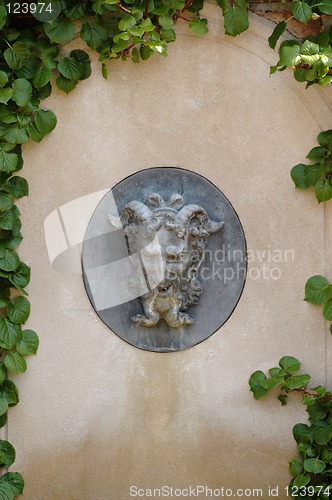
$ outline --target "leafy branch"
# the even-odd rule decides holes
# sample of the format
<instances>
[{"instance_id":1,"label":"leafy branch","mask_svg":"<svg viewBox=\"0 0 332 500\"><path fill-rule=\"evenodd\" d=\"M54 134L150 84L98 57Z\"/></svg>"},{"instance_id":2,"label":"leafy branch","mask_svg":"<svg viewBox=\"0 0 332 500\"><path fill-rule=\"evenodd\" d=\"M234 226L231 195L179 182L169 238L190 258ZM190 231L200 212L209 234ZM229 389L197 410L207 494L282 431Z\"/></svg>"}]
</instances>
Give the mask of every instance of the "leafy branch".
<instances>
[{"instance_id":1,"label":"leafy branch","mask_svg":"<svg viewBox=\"0 0 332 500\"><path fill-rule=\"evenodd\" d=\"M311 186L314 186L316 197L319 203L327 201L332 198L332 130L320 132L317 138L319 145L310 150L310 151L306 157L314 163L309 165L301 163L294 166L291 171L291 177L297 188L302 189L307 189Z\"/></svg>"},{"instance_id":2,"label":"leafy branch","mask_svg":"<svg viewBox=\"0 0 332 500\"><path fill-rule=\"evenodd\" d=\"M312 494L304 498L329 498L332 479L332 393L328 391L325 386L320 385L309 390L307 389L311 378L309 374L296 374L300 369L301 363L295 358L291 356L285 356L279 360L279 366L268 370L268 378L263 371L256 371L250 376L249 385L255 399L259 400L273 390L279 387L281 391L278 398L282 405L286 405L288 396L293 392L302 394L302 401L309 416L309 425L302 423L296 424L293 429L293 435L297 445L299 456L292 459L289 463L289 470L293 477L289 486L298 488L305 487L307 492L310 485Z\"/></svg>"}]
</instances>

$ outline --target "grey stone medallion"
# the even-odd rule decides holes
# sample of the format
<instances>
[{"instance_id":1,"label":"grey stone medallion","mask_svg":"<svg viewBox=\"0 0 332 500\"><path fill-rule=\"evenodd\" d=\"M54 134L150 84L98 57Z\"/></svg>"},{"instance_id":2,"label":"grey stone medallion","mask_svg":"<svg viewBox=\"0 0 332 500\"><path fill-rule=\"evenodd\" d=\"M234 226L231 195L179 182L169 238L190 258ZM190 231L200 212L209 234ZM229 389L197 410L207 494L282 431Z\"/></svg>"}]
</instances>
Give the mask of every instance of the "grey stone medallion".
<instances>
[{"instance_id":1,"label":"grey stone medallion","mask_svg":"<svg viewBox=\"0 0 332 500\"><path fill-rule=\"evenodd\" d=\"M89 223L84 240L82 258L84 282L90 300L99 317L122 339L137 347L151 351L164 352L186 349L206 339L222 326L232 313L241 295L246 275L246 246L244 234L239 218L227 198L209 181L196 173L173 167L145 169L123 180L107 193L98 205Z\"/></svg>"}]
</instances>

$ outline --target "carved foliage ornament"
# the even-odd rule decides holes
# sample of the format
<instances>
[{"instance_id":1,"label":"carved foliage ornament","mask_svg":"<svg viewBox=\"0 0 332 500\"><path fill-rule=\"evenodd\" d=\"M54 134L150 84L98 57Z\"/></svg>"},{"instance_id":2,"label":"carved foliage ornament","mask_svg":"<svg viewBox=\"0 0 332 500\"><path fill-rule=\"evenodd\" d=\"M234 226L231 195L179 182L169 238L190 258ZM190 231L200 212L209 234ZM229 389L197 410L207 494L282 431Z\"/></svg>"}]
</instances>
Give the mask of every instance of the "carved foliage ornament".
<instances>
[{"instance_id":1,"label":"carved foliage ornament","mask_svg":"<svg viewBox=\"0 0 332 500\"><path fill-rule=\"evenodd\" d=\"M193 323L194 319L185 311L190 307L198 304L200 296L203 292L203 286L198 277L199 268L203 260L207 242L210 235L222 229L225 223L211 221L205 209L198 205L192 204L184 205L184 198L179 194L173 194L167 203L159 194L150 194L146 204L136 200L127 203L120 215L120 219L123 229L129 254L139 253L146 280L149 285L149 292L141 296L144 314L137 314L131 317L132 322L145 327L153 327L163 318L171 328L175 328ZM114 217L109 216L110 221L113 225L118 225Z\"/></svg>"}]
</instances>

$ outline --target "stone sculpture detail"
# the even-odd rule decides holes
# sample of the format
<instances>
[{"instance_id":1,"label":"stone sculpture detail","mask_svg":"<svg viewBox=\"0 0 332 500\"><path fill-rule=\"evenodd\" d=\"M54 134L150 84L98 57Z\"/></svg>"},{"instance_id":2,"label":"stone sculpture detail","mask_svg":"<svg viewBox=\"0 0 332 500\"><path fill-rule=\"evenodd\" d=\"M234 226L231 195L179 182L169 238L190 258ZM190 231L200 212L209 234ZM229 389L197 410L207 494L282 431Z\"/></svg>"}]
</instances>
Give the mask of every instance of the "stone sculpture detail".
<instances>
[{"instance_id":1,"label":"stone sculpture detail","mask_svg":"<svg viewBox=\"0 0 332 500\"><path fill-rule=\"evenodd\" d=\"M199 298L203 291L203 287L198 278L198 272L204 257L207 241L210 235L222 229L225 224L211 221L204 207L194 204L184 205L184 198L179 194L173 194L167 203L159 194L150 194L146 204L136 200L129 202L123 209L120 215L121 225L123 229L129 254L139 253L141 261L147 283L158 283L158 286L151 286L147 294L141 296L144 314L138 314L130 318L133 322L145 327L153 327L163 318L171 328L175 328L193 323L194 319L185 312L189 307L198 304ZM114 217L110 216L110 222L117 226Z\"/></svg>"}]
</instances>

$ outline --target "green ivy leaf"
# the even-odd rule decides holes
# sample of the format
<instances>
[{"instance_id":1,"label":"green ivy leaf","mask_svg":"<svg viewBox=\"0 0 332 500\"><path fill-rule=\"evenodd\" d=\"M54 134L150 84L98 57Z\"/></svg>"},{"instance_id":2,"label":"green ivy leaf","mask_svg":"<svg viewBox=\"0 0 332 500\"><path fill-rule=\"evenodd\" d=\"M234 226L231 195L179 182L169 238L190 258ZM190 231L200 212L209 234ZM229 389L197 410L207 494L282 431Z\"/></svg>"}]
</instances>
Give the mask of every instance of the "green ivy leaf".
<instances>
[{"instance_id":1,"label":"green ivy leaf","mask_svg":"<svg viewBox=\"0 0 332 500\"><path fill-rule=\"evenodd\" d=\"M324 318L328 321L332 321L332 299L329 299L325 304L323 310L323 314Z\"/></svg>"},{"instance_id":2,"label":"green ivy leaf","mask_svg":"<svg viewBox=\"0 0 332 500\"><path fill-rule=\"evenodd\" d=\"M108 78L108 70L105 63L102 63L102 75L105 80L109 79ZM153 52L152 50L151 52Z\"/></svg>"},{"instance_id":3,"label":"green ivy leaf","mask_svg":"<svg viewBox=\"0 0 332 500\"><path fill-rule=\"evenodd\" d=\"M3 295L1 295L0 298L0 308L2 308L7 307L7 306L9 302L9 298L7 296ZM0 365L1 367L1 363L0 361Z\"/></svg>"},{"instance_id":4,"label":"green ivy leaf","mask_svg":"<svg viewBox=\"0 0 332 500\"><path fill-rule=\"evenodd\" d=\"M63 91L68 94L70 92L77 86L77 80L70 80L66 78L61 75L59 75L56 80L56 83L59 89Z\"/></svg>"},{"instance_id":5,"label":"green ivy leaf","mask_svg":"<svg viewBox=\"0 0 332 500\"><path fill-rule=\"evenodd\" d=\"M152 42L148 42L148 46L154 51L157 52L165 57L167 54L167 44L163 41L159 40L161 41Z\"/></svg>"},{"instance_id":6,"label":"green ivy leaf","mask_svg":"<svg viewBox=\"0 0 332 500\"><path fill-rule=\"evenodd\" d=\"M278 396L278 400L282 403L280 404L283 405L283 406L287 404L287 400L288 396L287 394L281 394Z\"/></svg>"},{"instance_id":7,"label":"green ivy leaf","mask_svg":"<svg viewBox=\"0 0 332 500\"><path fill-rule=\"evenodd\" d=\"M53 112L54 111L41 109L36 112L35 117L35 122L36 126L39 131L40 132L45 135L51 132L55 127L57 123L57 118Z\"/></svg>"},{"instance_id":8,"label":"green ivy leaf","mask_svg":"<svg viewBox=\"0 0 332 500\"><path fill-rule=\"evenodd\" d=\"M332 186L330 180L326 179L321 179L316 183L315 187L315 191L316 197L319 203L327 201L332 198Z\"/></svg>"},{"instance_id":9,"label":"green ivy leaf","mask_svg":"<svg viewBox=\"0 0 332 500\"><path fill-rule=\"evenodd\" d=\"M44 66L40 66L36 71L35 75L33 79L33 83L34 87L39 88L41 88L48 84L52 78L53 74L52 70Z\"/></svg>"},{"instance_id":10,"label":"green ivy leaf","mask_svg":"<svg viewBox=\"0 0 332 500\"><path fill-rule=\"evenodd\" d=\"M27 130L32 140L38 143L44 138L44 134L43 134L38 130L34 124L29 124L29 127L28 125Z\"/></svg>"},{"instance_id":11,"label":"green ivy leaf","mask_svg":"<svg viewBox=\"0 0 332 500\"><path fill-rule=\"evenodd\" d=\"M8 277L9 281L19 290L24 294L26 295L27 294L24 288L29 284L30 280L30 268L25 263L21 262L20 266L19 266L14 274L9 274Z\"/></svg>"},{"instance_id":12,"label":"green ivy leaf","mask_svg":"<svg viewBox=\"0 0 332 500\"><path fill-rule=\"evenodd\" d=\"M77 61L75 58L71 57L66 57L62 59L61 59L58 65L58 69L60 73L61 74L66 78L70 80L77 80L81 78L83 74L83 64Z\"/></svg>"},{"instance_id":13,"label":"green ivy leaf","mask_svg":"<svg viewBox=\"0 0 332 500\"><path fill-rule=\"evenodd\" d=\"M4 415L7 412L8 408L8 403L6 399L0 397L0 416Z\"/></svg>"},{"instance_id":14,"label":"green ivy leaf","mask_svg":"<svg viewBox=\"0 0 332 500\"><path fill-rule=\"evenodd\" d=\"M150 18L146 18L141 22L139 26L145 31L143 32L153 32L155 31L155 27Z\"/></svg>"},{"instance_id":15,"label":"green ivy leaf","mask_svg":"<svg viewBox=\"0 0 332 500\"><path fill-rule=\"evenodd\" d=\"M5 50L4 57L9 67L15 71L20 69L30 59L31 53L28 47L24 43L16 41L12 46Z\"/></svg>"},{"instance_id":16,"label":"green ivy leaf","mask_svg":"<svg viewBox=\"0 0 332 500\"><path fill-rule=\"evenodd\" d=\"M2 5L0 5L0 29L2 29L6 22L7 18L7 12L4 6Z\"/></svg>"},{"instance_id":17,"label":"green ivy leaf","mask_svg":"<svg viewBox=\"0 0 332 500\"><path fill-rule=\"evenodd\" d=\"M301 458L297 457L295 458L293 458L289 463L289 467L290 473L294 476L296 476L302 473L303 471L303 461Z\"/></svg>"},{"instance_id":18,"label":"green ivy leaf","mask_svg":"<svg viewBox=\"0 0 332 500\"><path fill-rule=\"evenodd\" d=\"M321 146L326 147L329 149L330 153L332 153L332 129L324 131L320 132L317 138L318 142Z\"/></svg>"},{"instance_id":19,"label":"green ivy leaf","mask_svg":"<svg viewBox=\"0 0 332 500\"><path fill-rule=\"evenodd\" d=\"M327 390L325 386L320 385L318 386L313 388L313 391L314 389L317 393L317 396L320 398L324 396L325 395Z\"/></svg>"},{"instance_id":20,"label":"green ivy leaf","mask_svg":"<svg viewBox=\"0 0 332 500\"><path fill-rule=\"evenodd\" d=\"M291 373L299 371L301 365L300 361L295 358L291 356L285 356L280 359L279 364L281 368L287 372L291 372Z\"/></svg>"},{"instance_id":21,"label":"green ivy leaf","mask_svg":"<svg viewBox=\"0 0 332 500\"><path fill-rule=\"evenodd\" d=\"M44 66L45 67L51 70L56 68L58 63L56 59L57 56L59 52L59 47L56 45L47 45L46 47L42 47L42 51L40 57L42 62Z\"/></svg>"},{"instance_id":22,"label":"green ivy leaf","mask_svg":"<svg viewBox=\"0 0 332 500\"><path fill-rule=\"evenodd\" d=\"M22 144L28 141L29 137L29 135L25 127L23 127L23 128L18 125L14 125L10 127L8 131L4 136L6 140L14 144Z\"/></svg>"},{"instance_id":23,"label":"green ivy leaf","mask_svg":"<svg viewBox=\"0 0 332 500\"><path fill-rule=\"evenodd\" d=\"M21 198L28 195L29 193L29 188L27 180L20 176L14 176L7 180L7 181L4 187L5 190L11 194L17 199ZM1 215L0 217L0 228L1 226Z\"/></svg>"},{"instance_id":24,"label":"green ivy leaf","mask_svg":"<svg viewBox=\"0 0 332 500\"><path fill-rule=\"evenodd\" d=\"M305 41L301 46L301 55L314 55L319 54L320 50L320 49L319 45L309 40L305 40Z\"/></svg>"},{"instance_id":25,"label":"green ivy leaf","mask_svg":"<svg viewBox=\"0 0 332 500\"><path fill-rule=\"evenodd\" d=\"M14 203L13 201L13 197L10 194L3 191L1 191L0 194L0 212L6 211L13 207Z\"/></svg>"},{"instance_id":26,"label":"green ivy leaf","mask_svg":"<svg viewBox=\"0 0 332 500\"><path fill-rule=\"evenodd\" d=\"M310 474L300 474L296 476L293 482L293 486L296 488L299 488L304 487L309 484L311 479Z\"/></svg>"},{"instance_id":27,"label":"green ivy leaf","mask_svg":"<svg viewBox=\"0 0 332 500\"><path fill-rule=\"evenodd\" d=\"M305 395L302 401L305 406L310 406L315 403L316 399L316 397L311 395Z\"/></svg>"},{"instance_id":28,"label":"green ivy leaf","mask_svg":"<svg viewBox=\"0 0 332 500\"><path fill-rule=\"evenodd\" d=\"M135 63L140 63L140 56L139 51L135 46L132 51L132 61Z\"/></svg>"},{"instance_id":29,"label":"green ivy leaf","mask_svg":"<svg viewBox=\"0 0 332 500\"><path fill-rule=\"evenodd\" d=\"M324 471L326 467L326 464L322 461L317 458L309 458L304 461L304 469L308 472L316 474L318 474Z\"/></svg>"},{"instance_id":30,"label":"green ivy leaf","mask_svg":"<svg viewBox=\"0 0 332 500\"><path fill-rule=\"evenodd\" d=\"M15 497L14 491L10 484L0 479L0 500L13 500Z\"/></svg>"},{"instance_id":31,"label":"green ivy leaf","mask_svg":"<svg viewBox=\"0 0 332 500\"><path fill-rule=\"evenodd\" d=\"M17 77L27 79L25 80L29 80L32 79L38 67L36 64L32 63L25 63L21 69L15 71Z\"/></svg>"},{"instance_id":32,"label":"green ivy leaf","mask_svg":"<svg viewBox=\"0 0 332 500\"><path fill-rule=\"evenodd\" d=\"M329 300L331 296L331 286L328 280L320 275L316 275L309 278L306 283L305 288L305 296L304 300L316 305L322 304Z\"/></svg>"},{"instance_id":33,"label":"green ivy leaf","mask_svg":"<svg viewBox=\"0 0 332 500\"><path fill-rule=\"evenodd\" d=\"M307 170L307 177L308 181L311 186L315 186L316 184L321 178L325 171L325 165L317 164L313 164L315 165L308 165Z\"/></svg>"},{"instance_id":34,"label":"green ivy leaf","mask_svg":"<svg viewBox=\"0 0 332 500\"><path fill-rule=\"evenodd\" d=\"M17 115L8 109L8 107L3 105L0 105L0 120L5 123L8 124L17 122Z\"/></svg>"},{"instance_id":35,"label":"green ivy leaf","mask_svg":"<svg viewBox=\"0 0 332 500\"><path fill-rule=\"evenodd\" d=\"M15 460L15 456L16 456L14 447L7 441L3 440L0 440L0 467L4 467L7 468L11 465L12 465ZM0 486L2 486L6 483L2 483L2 485L0 483Z\"/></svg>"},{"instance_id":36,"label":"green ivy leaf","mask_svg":"<svg viewBox=\"0 0 332 500\"><path fill-rule=\"evenodd\" d=\"M319 86L323 87L331 84L332 82L332 76L328 75L327 75L323 77L317 82Z\"/></svg>"},{"instance_id":37,"label":"green ivy leaf","mask_svg":"<svg viewBox=\"0 0 332 500\"><path fill-rule=\"evenodd\" d=\"M17 472L8 472L1 477L1 479L10 485L13 491L15 496L18 496L23 494L24 486L24 480L21 474Z\"/></svg>"},{"instance_id":38,"label":"green ivy leaf","mask_svg":"<svg viewBox=\"0 0 332 500\"><path fill-rule=\"evenodd\" d=\"M184 0L170 0L170 2L169 2L173 10L174 9L175 11L179 10L181 10L185 7L185 3Z\"/></svg>"},{"instance_id":39,"label":"green ivy leaf","mask_svg":"<svg viewBox=\"0 0 332 500\"><path fill-rule=\"evenodd\" d=\"M308 22L311 18L312 14L312 10L310 6L306 2L302 1L297 1L297 2L293 4L292 12L294 16L297 20L306 24L308 23Z\"/></svg>"},{"instance_id":40,"label":"green ivy leaf","mask_svg":"<svg viewBox=\"0 0 332 500\"><path fill-rule=\"evenodd\" d=\"M4 172L9 173L14 172L18 164L18 155L15 153L8 153L4 151L0 150L0 172Z\"/></svg>"},{"instance_id":41,"label":"green ivy leaf","mask_svg":"<svg viewBox=\"0 0 332 500\"><path fill-rule=\"evenodd\" d=\"M74 37L75 33L75 27L73 22L67 18L58 18L50 23L44 23L44 29L45 33L51 41L50 42L63 44L69 42Z\"/></svg>"},{"instance_id":42,"label":"green ivy leaf","mask_svg":"<svg viewBox=\"0 0 332 500\"><path fill-rule=\"evenodd\" d=\"M13 250L5 249L4 252L4 256L0 258L0 269L1 269L7 272L14 271L17 269L20 264L20 260L18 254Z\"/></svg>"},{"instance_id":43,"label":"green ivy leaf","mask_svg":"<svg viewBox=\"0 0 332 500\"><path fill-rule=\"evenodd\" d=\"M268 390L263 387L262 383L266 381L266 377L264 373L261 371L255 371L250 377L249 381L250 391L252 391L255 399L257 400L264 396L268 393Z\"/></svg>"},{"instance_id":44,"label":"green ivy leaf","mask_svg":"<svg viewBox=\"0 0 332 500\"><path fill-rule=\"evenodd\" d=\"M14 323L22 324L26 322L30 314L30 302L24 297L20 296L12 299L8 306L7 310L9 319Z\"/></svg>"},{"instance_id":45,"label":"green ivy leaf","mask_svg":"<svg viewBox=\"0 0 332 500\"><path fill-rule=\"evenodd\" d=\"M200 36L203 36L207 34L209 30L207 24L203 20L197 19L199 20L194 20L189 22L189 28L196 34Z\"/></svg>"},{"instance_id":46,"label":"green ivy leaf","mask_svg":"<svg viewBox=\"0 0 332 500\"><path fill-rule=\"evenodd\" d=\"M37 351L39 346L39 339L37 333L32 330L24 330L22 333L22 337L20 338L16 344L16 348L19 353L23 356L36 354Z\"/></svg>"},{"instance_id":47,"label":"green ivy leaf","mask_svg":"<svg viewBox=\"0 0 332 500\"><path fill-rule=\"evenodd\" d=\"M301 49L300 44L296 42L292 43L292 45L286 44L286 42L282 43L284 44L281 44L279 52L280 56L280 61L279 59L278 65L283 66L295 66L301 62L300 49Z\"/></svg>"},{"instance_id":48,"label":"green ivy leaf","mask_svg":"<svg viewBox=\"0 0 332 500\"><path fill-rule=\"evenodd\" d=\"M13 90L10 88L4 88L0 89L0 103L6 104L12 97L13 93Z\"/></svg>"},{"instance_id":49,"label":"green ivy leaf","mask_svg":"<svg viewBox=\"0 0 332 500\"><path fill-rule=\"evenodd\" d=\"M94 50L101 45L103 41L107 38L107 32L104 26L103 26L97 21L92 22L88 22L83 24L81 30L80 35L82 39L86 42L88 46Z\"/></svg>"},{"instance_id":50,"label":"green ivy leaf","mask_svg":"<svg viewBox=\"0 0 332 500\"><path fill-rule=\"evenodd\" d=\"M74 50L70 52L70 57L73 57L77 62L82 63L83 67L83 73L80 79L83 80L89 78L91 74L91 65L89 56L85 51L78 49Z\"/></svg>"},{"instance_id":51,"label":"green ivy leaf","mask_svg":"<svg viewBox=\"0 0 332 500\"><path fill-rule=\"evenodd\" d=\"M158 20L159 23L161 27L167 30L172 29L174 26L174 22L172 17L168 16L160 16Z\"/></svg>"},{"instance_id":52,"label":"green ivy leaf","mask_svg":"<svg viewBox=\"0 0 332 500\"><path fill-rule=\"evenodd\" d=\"M285 30L287 25L286 21L282 21L277 24L278 25L274 28L273 32L268 39L269 46L273 49L275 49L277 43L280 37L281 37Z\"/></svg>"},{"instance_id":53,"label":"green ivy leaf","mask_svg":"<svg viewBox=\"0 0 332 500\"><path fill-rule=\"evenodd\" d=\"M315 434L315 442L319 445L324 445L329 443L331 439L332 435L332 430L330 426L325 426L327 427L323 427L317 430Z\"/></svg>"},{"instance_id":54,"label":"green ivy leaf","mask_svg":"<svg viewBox=\"0 0 332 500\"><path fill-rule=\"evenodd\" d=\"M323 0L318 3L318 4L320 12L324 13L325 14L331 15L332 13L332 4L330 0Z\"/></svg>"},{"instance_id":55,"label":"green ivy leaf","mask_svg":"<svg viewBox=\"0 0 332 500\"><path fill-rule=\"evenodd\" d=\"M317 399L316 398L315 404L307 408L307 411L309 415L311 422L318 421L325 419L328 413L328 409L325 404Z\"/></svg>"},{"instance_id":56,"label":"green ivy leaf","mask_svg":"<svg viewBox=\"0 0 332 500\"><path fill-rule=\"evenodd\" d=\"M25 360L23 356L17 352L9 352L5 357L4 362L8 370L14 373L15 374L19 374L25 372L27 369L27 365Z\"/></svg>"},{"instance_id":57,"label":"green ivy leaf","mask_svg":"<svg viewBox=\"0 0 332 500\"><path fill-rule=\"evenodd\" d=\"M308 166L304 164L301 163L294 166L291 171L291 177L296 187L300 189L307 189L310 185L309 178L308 180L307 174L307 170Z\"/></svg>"},{"instance_id":58,"label":"green ivy leaf","mask_svg":"<svg viewBox=\"0 0 332 500\"><path fill-rule=\"evenodd\" d=\"M294 76L295 80L302 83L306 81L307 79L307 75L308 69L302 68L298 68L294 70Z\"/></svg>"},{"instance_id":59,"label":"green ivy leaf","mask_svg":"<svg viewBox=\"0 0 332 500\"><path fill-rule=\"evenodd\" d=\"M154 52L150 47L146 46L141 46L140 49L140 55L142 59L143 60L145 61L149 59L154 53Z\"/></svg>"},{"instance_id":60,"label":"green ivy leaf","mask_svg":"<svg viewBox=\"0 0 332 500\"><path fill-rule=\"evenodd\" d=\"M176 39L176 33L175 31L171 29L167 30L165 29L161 29L160 32L161 39L169 43L172 42L174 42Z\"/></svg>"},{"instance_id":61,"label":"green ivy leaf","mask_svg":"<svg viewBox=\"0 0 332 500\"><path fill-rule=\"evenodd\" d=\"M12 98L18 106L26 106L30 100L32 95L32 88L31 83L27 80L23 78L15 79L12 85L13 93Z\"/></svg>"},{"instance_id":62,"label":"green ivy leaf","mask_svg":"<svg viewBox=\"0 0 332 500\"><path fill-rule=\"evenodd\" d=\"M14 206L9 210L4 211L6 212L0 212L0 227L1 229L5 229L8 231L12 230L13 228L16 224L19 219L19 213L18 215L16 209L18 208Z\"/></svg>"},{"instance_id":63,"label":"green ivy leaf","mask_svg":"<svg viewBox=\"0 0 332 500\"><path fill-rule=\"evenodd\" d=\"M264 380L261 382L261 386L269 391L270 391L276 387L284 382L284 376L277 376L279 377L274 377Z\"/></svg>"},{"instance_id":64,"label":"green ivy leaf","mask_svg":"<svg viewBox=\"0 0 332 500\"><path fill-rule=\"evenodd\" d=\"M321 459L326 463L327 463L331 462L332 458L332 451L329 450L325 448L321 450Z\"/></svg>"},{"instance_id":65,"label":"green ivy leaf","mask_svg":"<svg viewBox=\"0 0 332 500\"><path fill-rule=\"evenodd\" d=\"M8 417L8 413L3 414L5 415L0 416L0 428L4 427L7 423Z\"/></svg>"},{"instance_id":66,"label":"green ivy leaf","mask_svg":"<svg viewBox=\"0 0 332 500\"><path fill-rule=\"evenodd\" d=\"M15 384L10 380L5 380L1 386L0 387L0 397L4 397L7 401L10 408L17 405L19 401L19 393L17 388Z\"/></svg>"},{"instance_id":67,"label":"green ivy leaf","mask_svg":"<svg viewBox=\"0 0 332 500\"><path fill-rule=\"evenodd\" d=\"M2 361L0 363L0 385L4 384L3 383L7 378L7 369ZM1 395L0 397L2 397Z\"/></svg>"},{"instance_id":68,"label":"green ivy leaf","mask_svg":"<svg viewBox=\"0 0 332 500\"><path fill-rule=\"evenodd\" d=\"M43 9L38 9L38 8L34 11L32 15L39 21L44 23L45 22L50 22L57 18L61 13L62 7L63 5L61 0L51 0L50 3L45 3L45 8ZM51 5L51 10L50 8Z\"/></svg>"},{"instance_id":69,"label":"green ivy leaf","mask_svg":"<svg viewBox=\"0 0 332 500\"><path fill-rule=\"evenodd\" d=\"M301 60L305 63L309 65L313 65L320 59L320 55L319 54L311 55L305 55L301 54Z\"/></svg>"},{"instance_id":70,"label":"green ivy leaf","mask_svg":"<svg viewBox=\"0 0 332 500\"><path fill-rule=\"evenodd\" d=\"M309 428L306 424L300 423L296 424L293 428L293 435L295 440L298 444L303 443L311 444L312 440L310 433Z\"/></svg>"},{"instance_id":71,"label":"green ivy leaf","mask_svg":"<svg viewBox=\"0 0 332 500\"><path fill-rule=\"evenodd\" d=\"M21 334L21 329L20 325L12 323L7 319L1 316L0 317L0 346L6 349L11 349L15 344L18 340Z\"/></svg>"},{"instance_id":72,"label":"green ivy leaf","mask_svg":"<svg viewBox=\"0 0 332 500\"><path fill-rule=\"evenodd\" d=\"M303 375L292 376L288 378L285 382L285 386L289 389L294 390L292 389L297 389L302 387L306 387L308 383L310 380L310 375L306 374L301 374Z\"/></svg>"},{"instance_id":73,"label":"green ivy leaf","mask_svg":"<svg viewBox=\"0 0 332 500\"><path fill-rule=\"evenodd\" d=\"M269 373L271 377L275 377L279 375L281 371L281 369L277 367L274 367L269 369Z\"/></svg>"},{"instance_id":74,"label":"green ivy leaf","mask_svg":"<svg viewBox=\"0 0 332 500\"><path fill-rule=\"evenodd\" d=\"M8 82L8 76L6 72L2 71L0 71L0 87L4 87Z\"/></svg>"},{"instance_id":75,"label":"green ivy leaf","mask_svg":"<svg viewBox=\"0 0 332 500\"><path fill-rule=\"evenodd\" d=\"M226 12L224 16L224 23L226 35L227 34L231 36L236 36L249 28L248 14L247 10L240 8L236 6L231 6Z\"/></svg>"},{"instance_id":76,"label":"green ivy leaf","mask_svg":"<svg viewBox=\"0 0 332 500\"><path fill-rule=\"evenodd\" d=\"M118 24L118 29L121 31L126 31L132 27L136 25L136 20L132 15L128 14L125 13L122 17Z\"/></svg>"},{"instance_id":77,"label":"green ivy leaf","mask_svg":"<svg viewBox=\"0 0 332 500\"><path fill-rule=\"evenodd\" d=\"M318 146L311 149L307 156L308 159L315 162L320 162L324 160L326 158L327 154L328 153L326 148Z\"/></svg>"}]
</instances>

